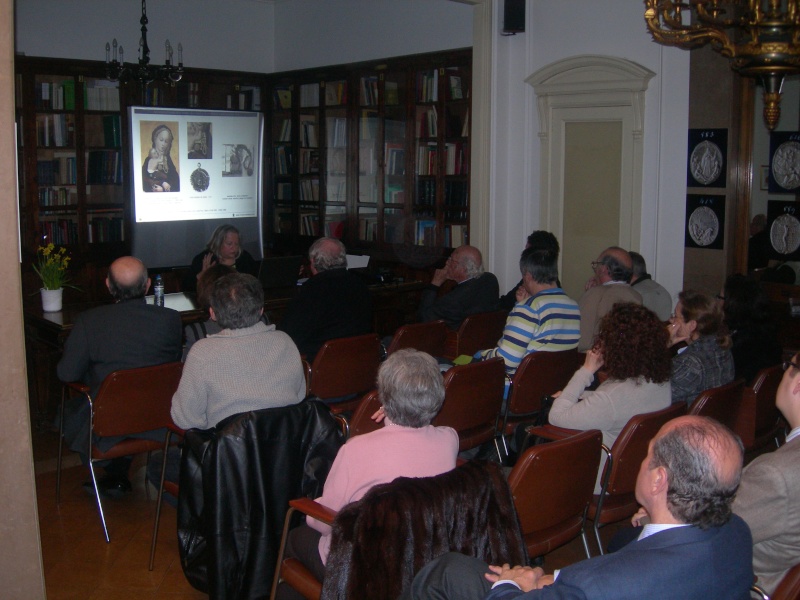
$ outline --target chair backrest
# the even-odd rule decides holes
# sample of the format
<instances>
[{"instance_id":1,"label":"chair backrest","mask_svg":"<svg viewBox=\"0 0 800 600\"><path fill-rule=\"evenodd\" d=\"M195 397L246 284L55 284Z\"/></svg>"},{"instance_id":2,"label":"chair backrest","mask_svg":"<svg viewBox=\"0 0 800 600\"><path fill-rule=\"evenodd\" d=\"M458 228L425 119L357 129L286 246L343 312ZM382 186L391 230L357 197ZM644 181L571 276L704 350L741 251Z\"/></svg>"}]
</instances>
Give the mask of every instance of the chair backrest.
<instances>
[{"instance_id":1,"label":"chair backrest","mask_svg":"<svg viewBox=\"0 0 800 600\"><path fill-rule=\"evenodd\" d=\"M759 370L750 388L755 396L754 432L756 437L763 433L767 433L774 428L781 415L776 406L776 399L777 391L783 375L783 370L781 364Z\"/></svg>"},{"instance_id":2,"label":"chair backrest","mask_svg":"<svg viewBox=\"0 0 800 600\"><path fill-rule=\"evenodd\" d=\"M502 336L508 312L501 310L491 312L479 313L468 316L462 323L457 332L457 355L472 355L480 350L494 347Z\"/></svg>"},{"instance_id":3,"label":"chair backrest","mask_svg":"<svg viewBox=\"0 0 800 600\"><path fill-rule=\"evenodd\" d=\"M424 323L408 324L397 329L387 350L387 354L391 354L396 351L403 348L411 348L428 353L433 356L439 357L444 355L447 332L447 327L443 319Z\"/></svg>"},{"instance_id":4,"label":"chair backrest","mask_svg":"<svg viewBox=\"0 0 800 600\"><path fill-rule=\"evenodd\" d=\"M534 446L525 451L515 465L509 476L509 484L530 556L539 556L571 540L582 531L585 511L592 497L601 454L602 434L597 430L588 430L564 439Z\"/></svg>"},{"instance_id":5,"label":"chair backrest","mask_svg":"<svg viewBox=\"0 0 800 600\"><path fill-rule=\"evenodd\" d=\"M540 351L531 353L524 357L514 376L509 396L509 414L525 414L540 410L542 397L552 394L564 388L580 365L578 361L583 359L576 349L553 352Z\"/></svg>"},{"instance_id":6,"label":"chair backrest","mask_svg":"<svg viewBox=\"0 0 800 600\"><path fill-rule=\"evenodd\" d=\"M800 563L788 571L779 584L775 591L770 597L773 600L800 600Z\"/></svg>"},{"instance_id":7,"label":"chair backrest","mask_svg":"<svg viewBox=\"0 0 800 600\"><path fill-rule=\"evenodd\" d=\"M710 417L715 419L728 427L741 437L746 437L746 432L740 431L740 417L745 384L744 380L737 380L727 384L706 390L694 400L689 409L689 414Z\"/></svg>"},{"instance_id":8,"label":"chair backrest","mask_svg":"<svg viewBox=\"0 0 800 600\"><path fill-rule=\"evenodd\" d=\"M172 398L180 382L183 364L178 361L155 366L114 371L105 378L93 402L93 432L99 436L125 436L166 427L172 422L170 413Z\"/></svg>"},{"instance_id":9,"label":"chair backrest","mask_svg":"<svg viewBox=\"0 0 800 600\"><path fill-rule=\"evenodd\" d=\"M334 398L363 393L374 388L380 361L381 348L379 339L374 333L358 336L327 340L316 356L311 367L311 381L308 393L322 399Z\"/></svg>"},{"instance_id":10,"label":"chair backrest","mask_svg":"<svg viewBox=\"0 0 800 600\"><path fill-rule=\"evenodd\" d=\"M472 448L493 438L496 420L502 404L505 378L504 362L499 358L493 358L488 360L450 368L444 375L445 397L443 406L431 423L436 426L448 426L458 431L461 442L460 451Z\"/></svg>"},{"instance_id":11,"label":"chair backrest","mask_svg":"<svg viewBox=\"0 0 800 600\"><path fill-rule=\"evenodd\" d=\"M383 427L383 423L376 422L370 418L381 406L377 389L363 396L350 421L349 428L349 436L351 437L371 432Z\"/></svg>"},{"instance_id":12,"label":"chair backrest","mask_svg":"<svg viewBox=\"0 0 800 600\"><path fill-rule=\"evenodd\" d=\"M611 449L611 453L613 458L611 470L608 476L607 494L614 495L634 493L636 480L641 463L647 455L649 442L657 433L664 424L673 419L686 414L686 405L682 401L671 405L659 411L637 415L631 418L620 433Z\"/></svg>"}]
</instances>

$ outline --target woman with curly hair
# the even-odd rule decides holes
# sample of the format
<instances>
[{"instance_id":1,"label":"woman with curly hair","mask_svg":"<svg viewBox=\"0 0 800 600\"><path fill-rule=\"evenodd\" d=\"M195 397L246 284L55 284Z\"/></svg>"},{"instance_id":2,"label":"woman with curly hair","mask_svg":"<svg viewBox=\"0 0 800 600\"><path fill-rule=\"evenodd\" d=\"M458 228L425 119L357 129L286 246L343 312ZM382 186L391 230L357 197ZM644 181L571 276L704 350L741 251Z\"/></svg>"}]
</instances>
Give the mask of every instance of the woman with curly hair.
<instances>
[{"instance_id":1,"label":"woman with curly hair","mask_svg":"<svg viewBox=\"0 0 800 600\"><path fill-rule=\"evenodd\" d=\"M672 387L672 403L685 402L690 405L700 393L708 389L730 383L734 378L734 361L730 350L731 340L723 321L722 309L716 301L707 294L692 290L685 290L679 293L679 299L669 325L670 346L686 341L687 346L672 359L672 373L670 378Z\"/></svg>"},{"instance_id":2,"label":"woman with curly hair","mask_svg":"<svg viewBox=\"0 0 800 600\"><path fill-rule=\"evenodd\" d=\"M597 429L602 432L604 445L611 447L622 429L632 416L652 412L668 407L671 401L670 372L670 353L667 346L668 334L662 323L652 311L634 303L618 303L603 318L592 348L587 352L584 365L577 370L563 391L558 392L549 414L549 422L557 426L581 430ZM608 377L593 391L586 391L601 366ZM602 468L602 463L596 480L595 493L600 493Z\"/></svg>"}]
</instances>

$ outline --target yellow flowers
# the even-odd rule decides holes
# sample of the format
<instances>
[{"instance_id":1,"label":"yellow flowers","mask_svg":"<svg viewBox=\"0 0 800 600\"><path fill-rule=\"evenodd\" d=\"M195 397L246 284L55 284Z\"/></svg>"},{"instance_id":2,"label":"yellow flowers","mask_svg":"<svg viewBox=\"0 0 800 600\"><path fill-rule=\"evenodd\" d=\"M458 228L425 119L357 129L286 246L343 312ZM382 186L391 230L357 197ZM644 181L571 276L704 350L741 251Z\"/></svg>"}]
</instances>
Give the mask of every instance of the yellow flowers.
<instances>
[{"instance_id":1,"label":"yellow flowers","mask_svg":"<svg viewBox=\"0 0 800 600\"><path fill-rule=\"evenodd\" d=\"M59 289L66 286L69 279L66 271L71 259L66 253L66 247L56 248L52 242L46 246L37 248L37 262L32 266L41 279L44 289L53 290Z\"/></svg>"}]
</instances>

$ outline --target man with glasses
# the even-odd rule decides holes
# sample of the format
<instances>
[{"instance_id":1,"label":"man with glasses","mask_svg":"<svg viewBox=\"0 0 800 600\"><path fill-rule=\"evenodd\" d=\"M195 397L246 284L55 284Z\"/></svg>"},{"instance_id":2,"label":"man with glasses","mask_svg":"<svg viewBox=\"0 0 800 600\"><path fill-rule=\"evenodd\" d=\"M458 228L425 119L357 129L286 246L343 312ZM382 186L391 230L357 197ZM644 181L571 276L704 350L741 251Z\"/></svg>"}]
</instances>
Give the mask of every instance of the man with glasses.
<instances>
[{"instance_id":1,"label":"man with glasses","mask_svg":"<svg viewBox=\"0 0 800 600\"><path fill-rule=\"evenodd\" d=\"M626 250L618 247L609 247L602 252L596 261L590 263L595 275L586 283L586 290L578 302L581 315L581 332L578 350L585 353L592 347L595 336L599 329L600 320L617 302L631 302L642 305L642 296L629 285L632 274L632 259Z\"/></svg>"},{"instance_id":2,"label":"man with glasses","mask_svg":"<svg viewBox=\"0 0 800 600\"><path fill-rule=\"evenodd\" d=\"M734 512L743 518L751 529L753 540L753 567L758 578L757 585L771 595L788 570L799 560L800 550L800 355L795 355L792 361L783 362L785 372L776 394L776 405L792 428L784 445L775 451L759 456L745 468L733 507Z\"/></svg>"}]
</instances>

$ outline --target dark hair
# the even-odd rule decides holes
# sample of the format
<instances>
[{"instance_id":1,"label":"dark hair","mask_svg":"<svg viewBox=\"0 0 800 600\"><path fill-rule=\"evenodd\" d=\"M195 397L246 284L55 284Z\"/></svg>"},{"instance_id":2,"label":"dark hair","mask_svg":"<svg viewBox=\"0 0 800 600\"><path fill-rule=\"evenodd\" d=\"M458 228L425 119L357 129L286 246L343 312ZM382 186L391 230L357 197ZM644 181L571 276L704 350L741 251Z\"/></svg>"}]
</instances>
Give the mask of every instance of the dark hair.
<instances>
[{"instance_id":1,"label":"dark hair","mask_svg":"<svg viewBox=\"0 0 800 600\"><path fill-rule=\"evenodd\" d=\"M210 296L210 304L214 311L218 325L224 329L239 329L253 326L259 321L264 304L264 296L263 289L258 279L250 275L236 272L226 275L217 280L213 285Z\"/></svg>"},{"instance_id":2,"label":"dark hair","mask_svg":"<svg viewBox=\"0 0 800 600\"><path fill-rule=\"evenodd\" d=\"M527 238L527 243L529 248L539 250L553 250L557 261L560 250L559 242L554 234L548 231L540 230L535 230Z\"/></svg>"},{"instance_id":3,"label":"dark hair","mask_svg":"<svg viewBox=\"0 0 800 600\"><path fill-rule=\"evenodd\" d=\"M380 367L377 380L379 397L387 417L394 423L398 425L416 428L427 426L440 410L444 399L444 387L442 375L435 359L426 353L412 349L402 349L392 353Z\"/></svg>"},{"instance_id":4,"label":"dark hair","mask_svg":"<svg viewBox=\"0 0 800 600\"><path fill-rule=\"evenodd\" d=\"M681 306L681 316L686 323L693 320L697 323L696 331L702 336L715 335L720 347L728 349L731 345L731 341L727 328L723 322L723 312L717 302L709 295L692 289L679 292L678 299Z\"/></svg>"},{"instance_id":5,"label":"dark hair","mask_svg":"<svg viewBox=\"0 0 800 600\"><path fill-rule=\"evenodd\" d=\"M196 298L199 305L206 312L211 305L210 295L213 288L213 284L219 279L224 276L236 272L234 268L230 266L218 263L201 272L197 279L197 285Z\"/></svg>"},{"instance_id":6,"label":"dark hair","mask_svg":"<svg viewBox=\"0 0 800 600\"><path fill-rule=\"evenodd\" d=\"M601 319L599 331L595 340L594 347L599 349L603 356L604 369L611 378L619 380L642 378L649 382L658 383L669 381L671 372L671 358L668 346L669 333L664 325L653 312L643 306L632 303L618 303Z\"/></svg>"},{"instance_id":7,"label":"dark hair","mask_svg":"<svg viewBox=\"0 0 800 600\"><path fill-rule=\"evenodd\" d=\"M642 255L638 253L633 251L629 251L632 263L632 275L639 278L647 274L647 269L645 260Z\"/></svg>"},{"instance_id":8,"label":"dark hair","mask_svg":"<svg viewBox=\"0 0 800 600\"><path fill-rule=\"evenodd\" d=\"M741 442L727 427L712 419L705 417L699 417L703 422L688 422L677 425L656 440L652 447L652 459L648 468L665 467L668 478L667 505L673 517L680 521L703 529L721 526L729 520L732 511L731 507L740 480L743 449ZM738 447L739 466L732 481L725 481L721 472L721 456L730 452L732 446Z\"/></svg>"},{"instance_id":9,"label":"dark hair","mask_svg":"<svg viewBox=\"0 0 800 600\"><path fill-rule=\"evenodd\" d=\"M609 275L613 281L630 282L633 271L632 268L618 260L613 254L607 254L598 260L607 267ZM611 247L605 250L615 250L627 253L627 251L618 247Z\"/></svg>"},{"instance_id":10,"label":"dark hair","mask_svg":"<svg viewBox=\"0 0 800 600\"><path fill-rule=\"evenodd\" d=\"M143 265L138 278L129 285L124 285L117 281L114 276L113 269L109 268L107 276L109 292L116 301L123 301L133 299L144 298L147 291L148 275L147 270Z\"/></svg>"},{"instance_id":11,"label":"dark hair","mask_svg":"<svg viewBox=\"0 0 800 600\"><path fill-rule=\"evenodd\" d=\"M723 307L724 321L729 330L748 329L756 329L760 330L769 329L774 331L774 327L769 298L758 282L751 278L740 274L732 274L726 280L724 287L724 302Z\"/></svg>"},{"instance_id":12,"label":"dark hair","mask_svg":"<svg viewBox=\"0 0 800 600\"><path fill-rule=\"evenodd\" d=\"M524 250L521 255L519 265L521 274L529 273L535 282L542 284L549 284L558 282L558 273L557 262L558 254L551 249L539 249L531 247Z\"/></svg>"}]
</instances>

